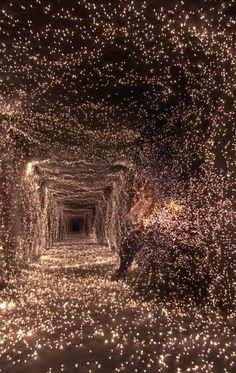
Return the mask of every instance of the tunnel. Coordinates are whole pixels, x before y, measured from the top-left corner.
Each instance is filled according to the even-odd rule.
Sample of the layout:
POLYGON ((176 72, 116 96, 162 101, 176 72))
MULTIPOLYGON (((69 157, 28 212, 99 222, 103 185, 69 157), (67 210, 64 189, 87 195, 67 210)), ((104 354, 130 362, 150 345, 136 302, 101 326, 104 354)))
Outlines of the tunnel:
POLYGON ((235 302, 235 226, 233 197, 235 165, 234 128, 235 106, 234 2, 210 0, 98 0, 11 0, 0 3, 0 120, 0 320, 0 373, 114 372, 137 373, 234 372, 235 302))
POLYGON ((84 227, 84 223, 85 223, 83 219, 84 218, 77 218, 79 217, 75 218, 69 221, 70 231, 73 234, 74 233, 80 234, 85 231, 84 227))
POLYGON ((91 233, 90 226, 87 217, 82 217, 76 216, 78 217, 70 218, 69 223, 69 229, 68 234, 84 235, 89 236, 91 233))

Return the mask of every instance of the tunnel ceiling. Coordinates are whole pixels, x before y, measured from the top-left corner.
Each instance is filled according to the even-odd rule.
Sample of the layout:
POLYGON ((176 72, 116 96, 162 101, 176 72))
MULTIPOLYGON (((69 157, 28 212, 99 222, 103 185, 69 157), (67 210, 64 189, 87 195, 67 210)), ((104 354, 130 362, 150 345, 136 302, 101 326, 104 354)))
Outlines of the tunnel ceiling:
POLYGON ((92 163, 72 161, 68 162, 68 160, 64 166, 59 159, 58 162, 47 160, 49 161, 42 161, 32 162, 33 172, 39 177, 39 183, 45 185, 58 201, 63 201, 69 208, 72 197, 76 195, 76 200, 73 204, 73 206, 79 205, 81 200, 82 201, 86 200, 89 195, 89 201, 92 201, 102 194, 106 198, 111 193, 114 183, 119 183, 121 177, 132 170, 132 164, 110 164, 92 163))
POLYGON ((178 123, 183 116, 189 123, 189 127, 194 126, 199 109, 204 105, 205 111, 201 108, 201 120, 204 132, 208 131, 207 118, 210 110, 214 110, 223 94, 225 101, 230 105, 232 98, 232 65, 233 1, 133 1, 78 1, 6 0, 0 6, 1 51, 0 97, 2 126, 1 143, 15 144, 25 150, 29 157, 35 156, 60 154, 65 158, 75 150, 87 149, 87 154, 95 153, 100 155, 109 152, 125 152, 136 145, 151 139, 160 143, 164 141, 158 137, 161 132, 164 137, 186 130, 178 123))

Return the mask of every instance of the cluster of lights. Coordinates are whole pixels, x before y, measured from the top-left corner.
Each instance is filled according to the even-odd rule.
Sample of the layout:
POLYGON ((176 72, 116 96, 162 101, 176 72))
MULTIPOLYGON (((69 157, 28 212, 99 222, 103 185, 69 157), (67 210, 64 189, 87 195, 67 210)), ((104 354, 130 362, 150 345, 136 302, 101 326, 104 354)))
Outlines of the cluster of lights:
MULTIPOLYGON (((148 373, 154 371, 166 372, 170 367, 179 372, 212 372, 223 366, 226 371, 233 371, 234 344, 232 339, 233 327, 233 317, 226 319, 219 313, 206 308, 200 309, 192 304, 183 305, 169 301, 146 301, 132 292, 132 288, 124 282, 112 282, 109 277, 118 264, 118 256, 105 247, 79 243, 58 244, 22 275, 20 279, 12 281, 11 290, 7 289, 1 295, 6 301, 15 298, 14 308, 9 308, 6 312, 5 307, 0 307, 0 313, 4 312, 4 325, 1 329, 1 371, 15 372, 22 368, 26 373, 40 368, 42 372, 81 372, 108 371, 121 372, 125 370, 136 372, 143 371, 148 373)), ((136 277, 135 268, 129 280, 136 277)))
MULTIPOLYGON (((233 51, 233 0, 212 3, 207 0, 170 2, 121 0, 109 1, 81 0, 50 2, 46 0, 11 0, 0 5, 1 72, 0 77, 0 175, 2 182, 0 200, 0 288, 6 276, 13 284, 0 295, 0 311, 7 323, 0 329, 3 360, 15 365, 38 363, 41 352, 78 348, 78 356, 87 356, 85 361, 74 361, 74 371, 147 371, 175 369, 179 372, 194 372, 233 371, 232 317, 225 320, 216 312, 232 309, 234 286, 233 235, 234 229, 232 200, 233 174, 233 97, 235 65, 233 51), (151 215, 144 219, 145 234, 140 236, 143 246, 137 257, 138 266, 131 282, 149 294, 168 280, 176 291, 162 304, 160 292, 156 292, 157 299, 146 302, 133 296, 131 288, 124 283, 114 283, 95 272, 101 264, 111 269, 116 260, 108 249, 105 259, 102 248, 90 248, 86 254, 73 252, 73 242, 63 250, 57 248, 28 270, 16 281, 11 276, 32 259, 37 258, 58 239, 67 238, 68 219, 85 209, 97 232, 97 236, 108 241, 110 247, 118 248, 121 237, 126 233, 126 214, 133 202, 130 194, 148 181, 152 184, 160 199, 151 215), (191 299, 189 309, 184 311, 177 298, 184 293, 181 282, 197 287, 196 280, 205 278, 206 272, 209 279, 208 294, 204 296, 202 310, 191 299), (93 346, 101 341, 105 359, 93 346), (76 271, 85 274, 85 278, 76 278, 76 271), (98 212, 93 216, 93 205, 98 212)), ((46 368, 50 372, 68 369, 64 361, 56 367, 46 368)))

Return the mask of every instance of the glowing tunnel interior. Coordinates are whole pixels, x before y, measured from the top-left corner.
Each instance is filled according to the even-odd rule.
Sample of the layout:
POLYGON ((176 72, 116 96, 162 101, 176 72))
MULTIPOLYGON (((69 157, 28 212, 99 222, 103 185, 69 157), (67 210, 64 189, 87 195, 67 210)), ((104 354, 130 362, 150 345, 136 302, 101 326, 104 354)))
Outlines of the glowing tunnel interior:
POLYGON ((36 207, 39 198, 40 208, 39 215, 33 220, 32 215, 36 213, 36 209, 25 209, 32 227, 25 225, 25 238, 28 234, 27 230, 31 230, 34 238, 29 249, 29 257, 39 256, 43 252, 44 247, 49 248, 55 243, 76 240, 86 240, 87 242, 108 245, 109 247, 116 248, 120 239, 120 228, 126 212, 125 207, 129 197, 128 196, 129 191, 127 183, 128 177, 132 172, 131 166, 124 164, 88 164, 85 162, 73 161, 59 162, 44 160, 43 161, 29 162, 26 167, 26 176, 24 181, 27 185, 26 190, 35 192, 31 196, 31 204, 36 207), (122 209, 118 208, 122 205, 122 209))
POLYGON ((0 6, 0 315, 0 373, 77 372, 82 373, 111 372, 210 373, 235 372, 235 276, 236 270, 234 192, 235 176, 235 1, 200 0, 1 0, 0 6))

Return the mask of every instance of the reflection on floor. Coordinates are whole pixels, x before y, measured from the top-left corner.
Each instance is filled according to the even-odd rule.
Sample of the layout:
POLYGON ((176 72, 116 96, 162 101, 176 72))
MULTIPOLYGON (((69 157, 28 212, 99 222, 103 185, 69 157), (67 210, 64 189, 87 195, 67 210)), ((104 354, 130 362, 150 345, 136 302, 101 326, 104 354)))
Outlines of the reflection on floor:
POLYGON ((203 308, 188 308, 184 309, 172 304, 143 300, 135 294, 128 282, 111 282, 110 277, 117 265, 119 258, 106 247, 86 244, 79 247, 74 242, 69 242, 64 246, 55 247, 23 273, 19 279, 13 281, 8 288, 0 293, 0 340, 1 348, 0 371, 6 373, 80 372, 100 372, 104 373, 119 372, 234 372, 232 359, 234 351, 233 330, 233 318, 223 319, 223 317, 203 308))

